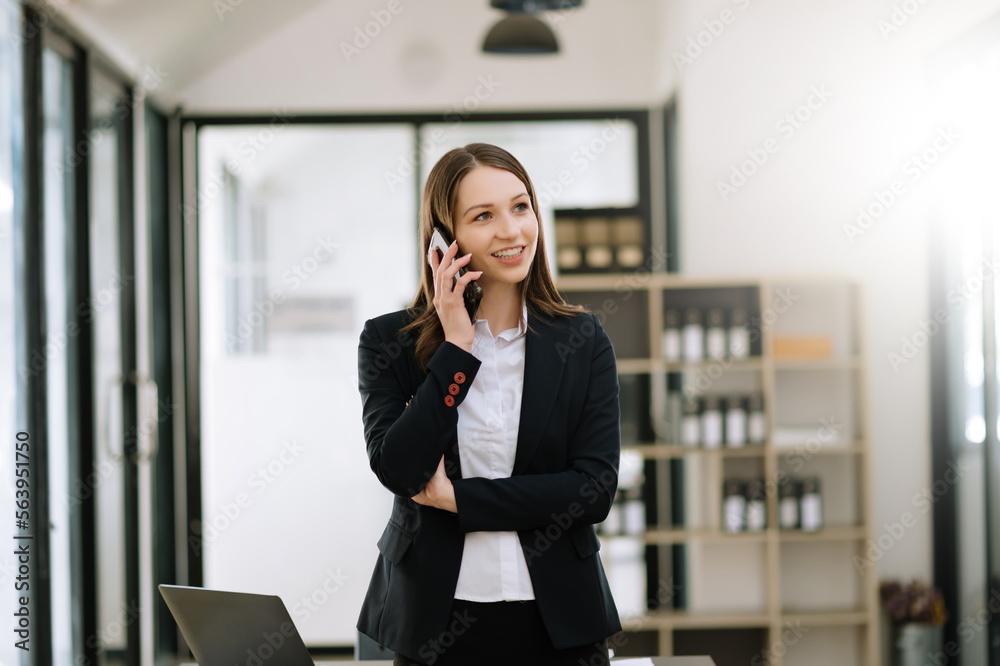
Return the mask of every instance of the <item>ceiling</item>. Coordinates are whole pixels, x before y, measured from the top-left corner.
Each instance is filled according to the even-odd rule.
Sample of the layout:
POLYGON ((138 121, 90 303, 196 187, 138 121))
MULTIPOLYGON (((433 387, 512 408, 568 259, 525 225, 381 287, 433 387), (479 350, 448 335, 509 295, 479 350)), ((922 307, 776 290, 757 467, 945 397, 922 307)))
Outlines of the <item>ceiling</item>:
POLYGON ((136 77, 148 67, 165 74, 151 97, 171 106, 176 103, 183 90, 212 70, 252 47, 263 38, 328 0, 124 0, 69 0, 62 11, 74 31, 87 42, 94 43, 125 73, 136 77))
MULTIPOLYGON (((185 90, 212 71, 251 48, 268 36, 322 5, 343 4, 345 14, 358 12, 358 6, 349 6, 347 0, 63 0, 62 22, 80 41, 93 44, 127 75, 139 80, 147 67, 165 74, 151 97, 169 108, 181 102, 185 90)), ((467 0, 422 5, 421 12, 436 12, 440 14, 439 24, 446 24, 459 13, 467 22, 473 13, 477 22, 484 30, 501 16, 500 12, 491 8, 486 0, 468 4, 467 0)), ((373 12, 389 5, 375 2, 373 12)))

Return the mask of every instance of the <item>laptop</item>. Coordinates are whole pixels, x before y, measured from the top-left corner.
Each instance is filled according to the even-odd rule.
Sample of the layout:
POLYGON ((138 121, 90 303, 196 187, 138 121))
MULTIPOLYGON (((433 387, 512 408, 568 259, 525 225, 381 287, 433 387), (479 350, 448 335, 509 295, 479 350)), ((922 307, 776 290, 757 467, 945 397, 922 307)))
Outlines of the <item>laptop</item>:
POLYGON ((279 596, 218 591, 192 587, 160 584, 158 588, 200 666, 315 666, 308 651, 279 596))

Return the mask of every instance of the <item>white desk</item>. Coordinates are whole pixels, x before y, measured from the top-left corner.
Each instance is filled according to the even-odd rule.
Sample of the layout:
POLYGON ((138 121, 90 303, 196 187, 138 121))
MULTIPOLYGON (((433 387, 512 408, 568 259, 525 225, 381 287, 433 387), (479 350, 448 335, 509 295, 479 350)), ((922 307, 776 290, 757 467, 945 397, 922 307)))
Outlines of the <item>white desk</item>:
MULTIPOLYGON (((674 657, 652 657, 654 666, 715 666, 714 662, 708 656, 678 656, 674 657)), ((353 664, 363 666, 392 666, 392 660, 359 661, 329 658, 320 658, 314 661, 316 666, 323 666, 353 664)), ((199 666, 194 662, 183 662, 178 666, 199 666)), ((612 659, 611 664, 631 658, 622 656, 621 658, 612 659)))

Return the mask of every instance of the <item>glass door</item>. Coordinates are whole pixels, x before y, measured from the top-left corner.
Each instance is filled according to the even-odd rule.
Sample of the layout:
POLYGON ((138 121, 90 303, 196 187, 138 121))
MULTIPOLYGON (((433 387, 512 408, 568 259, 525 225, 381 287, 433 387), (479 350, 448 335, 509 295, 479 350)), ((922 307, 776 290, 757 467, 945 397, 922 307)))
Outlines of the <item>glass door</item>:
POLYGON ((414 130, 408 125, 295 125, 279 115, 266 124, 205 128, 198 133, 197 203, 199 371, 201 502, 188 504, 192 578, 201 564, 204 587, 281 595, 304 641, 311 647, 352 646, 356 638, 356 616, 365 592, 381 526, 371 517, 388 515, 391 499, 369 471, 358 408, 357 343, 367 318, 405 307, 414 293, 421 255, 416 242, 417 207, 412 186, 391 187, 386 179, 413 150, 414 130), (302 507, 328 507, 315 513, 302 507))
POLYGON ((135 267, 131 201, 131 103, 125 88, 98 69, 90 69, 89 129, 88 138, 90 169, 89 206, 89 253, 91 290, 86 309, 94 332, 92 349, 95 434, 96 438, 95 467, 99 480, 95 485, 96 512, 97 612, 97 650, 99 663, 138 665, 140 659, 139 486, 140 432, 137 415, 140 392, 136 369, 135 267))
MULTIPOLYGON (((0 0, 0 107, 0 429, 9 440, 30 441, 30 478, 15 482, 13 459, 0 462, 3 507, 12 510, 30 492, 30 514, 18 528, 33 550, 30 584, 31 632, 30 652, 22 652, 10 640, 0 647, 0 664, 140 664, 140 624, 146 621, 140 607, 138 540, 138 466, 151 457, 155 428, 138 428, 140 416, 155 412, 145 383, 136 374, 136 255, 132 231, 132 107, 126 88, 90 62, 91 54, 53 29, 26 31, 23 26, 42 24, 29 7, 0 0)), ((18 559, 0 557, 0 594, 12 609, 20 602, 12 577, 18 573, 18 559)))
POLYGON ((71 481, 71 470, 79 444, 79 430, 71 425, 77 412, 75 404, 79 394, 75 380, 78 358, 74 342, 78 333, 74 319, 75 305, 78 301, 77 286, 71 278, 76 264, 74 242, 76 228, 75 187, 73 158, 73 102, 75 61, 73 48, 66 42, 47 33, 42 58, 42 79, 43 235, 45 311, 45 346, 31 371, 45 373, 48 446, 49 506, 49 532, 53 663, 71 663, 79 646, 74 644, 72 625, 72 560, 73 522, 80 506, 71 481))
POLYGON ((997 46, 1000 18, 993 18, 940 52, 929 68, 934 100, 929 110, 956 139, 954 150, 935 169, 937 224, 932 245, 939 252, 936 277, 932 282, 932 316, 943 325, 944 335, 928 332, 937 354, 933 368, 934 449, 935 575, 947 593, 949 617, 944 647, 950 663, 965 666, 1000 666, 1000 444, 998 440, 1000 331, 997 272, 1000 268, 1000 206, 992 193, 1000 176, 996 155, 1000 147, 1000 127, 995 120, 1000 112, 1000 50, 997 46))
MULTIPOLYGON (((18 385, 17 372, 16 314, 17 310, 15 279, 15 271, 19 269, 14 241, 15 231, 14 199, 15 185, 15 148, 13 140, 13 129, 19 120, 17 110, 21 103, 19 83, 20 52, 14 39, 19 28, 19 12, 16 3, 0 0, 0 432, 5 439, 14 439, 19 431, 20 421, 17 414, 16 390, 18 385)), ((0 606, 12 613, 18 606, 19 591, 14 586, 18 563, 12 547, 0 555, 0 606)), ((13 516, 16 508, 14 457, 5 452, 16 450, 12 443, 3 447, 5 453, 0 463, 1 482, 0 511, 6 516, 13 516)), ((15 640, 0 641, 0 663, 15 664, 21 651, 14 646, 15 640)))

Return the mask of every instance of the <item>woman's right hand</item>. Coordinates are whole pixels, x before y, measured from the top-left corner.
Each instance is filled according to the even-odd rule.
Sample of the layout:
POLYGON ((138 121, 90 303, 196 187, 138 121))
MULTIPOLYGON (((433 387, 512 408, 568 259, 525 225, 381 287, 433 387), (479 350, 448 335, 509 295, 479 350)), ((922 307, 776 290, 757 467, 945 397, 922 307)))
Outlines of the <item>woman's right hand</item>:
POLYGON ((481 275, 483 271, 467 271, 464 276, 455 279, 460 268, 467 265, 471 259, 471 253, 455 259, 458 250, 457 241, 451 244, 439 263, 436 251, 430 251, 430 257, 434 292, 433 303, 443 329, 445 340, 470 352, 474 337, 474 328, 464 303, 464 291, 467 284, 481 275))

